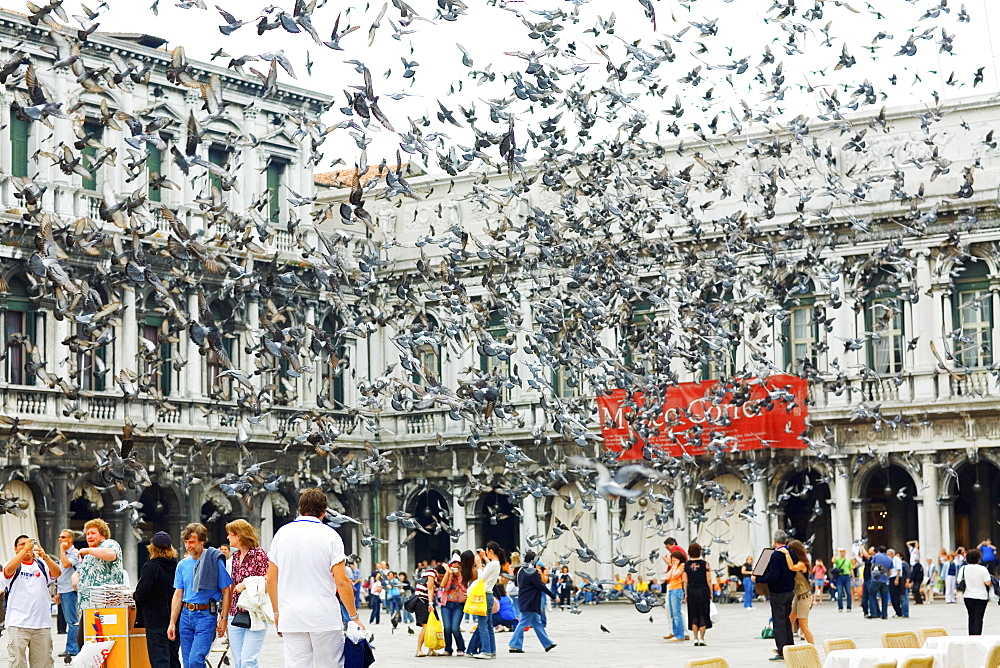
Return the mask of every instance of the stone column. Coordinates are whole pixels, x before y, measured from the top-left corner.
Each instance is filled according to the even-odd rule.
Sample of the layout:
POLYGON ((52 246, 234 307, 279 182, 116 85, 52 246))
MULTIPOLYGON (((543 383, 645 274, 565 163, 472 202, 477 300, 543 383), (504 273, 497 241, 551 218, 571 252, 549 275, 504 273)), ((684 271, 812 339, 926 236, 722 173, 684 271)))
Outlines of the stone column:
POLYGON ((55 521, 55 512, 50 509, 41 509, 36 506, 35 514, 38 531, 38 540, 42 542, 42 547, 51 555, 58 555, 58 550, 57 543, 59 530, 55 521))
MULTIPOLYGON (((851 503, 852 513, 855 527, 859 528, 859 534, 867 534, 865 529, 864 510, 863 505, 865 500, 861 498, 852 498, 851 503)), ((870 542, 868 546, 874 546, 870 542)))
POLYGON ((689 544, 689 527, 686 501, 683 488, 679 487, 675 487, 673 495, 674 504, 673 513, 676 529, 672 530, 669 534, 677 541, 678 545, 685 546, 689 544))
MULTIPOLYGON (((186 375, 186 397, 197 400, 202 394, 201 382, 202 370, 202 357, 198 346, 188 335, 186 375)), ((197 319, 198 309, 198 295, 193 292, 188 294, 187 302, 187 312, 190 319, 197 319)))
MULTIPOLYGON (((361 505, 360 519, 365 526, 371 526, 372 516, 372 493, 370 489, 365 489, 360 493, 361 505)), ((368 548, 363 548, 358 541, 357 548, 357 553, 360 558, 360 568, 363 574, 369 574, 373 569, 373 550, 368 548)))
POLYGON ((613 575, 610 559, 612 555, 611 537, 609 523, 609 506, 606 499, 600 497, 595 501, 596 525, 596 533, 592 547, 602 562, 597 569, 599 579, 611 579, 613 575))
POLYGON ((770 516, 768 514, 767 481, 763 478, 758 478, 752 483, 755 515, 751 523, 751 531, 752 543, 755 557, 765 548, 771 546, 770 516))
POLYGON ((123 360, 116 366, 134 371, 138 371, 138 338, 140 333, 136 309, 136 296, 134 290, 128 289, 123 289, 122 306, 122 321, 123 325, 121 338, 122 344, 123 360))
POLYGON ((56 467, 53 472, 52 480, 53 502, 53 507, 54 515, 53 519, 57 538, 59 532, 69 527, 69 494, 67 474, 71 469, 64 467, 56 467))
POLYGON ((938 469, 934 465, 936 456, 932 454, 921 455, 923 486, 921 495, 923 502, 922 507, 924 518, 923 526, 924 530, 920 538, 920 545, 923 558, 930 557, 936 560, 939 553, 945 542, 949 542, 943 533, 942 518, 942 513, 937 501, 938 489, 938 469))
POLYGON ((953 542, 954 538, 953 532, 954 522, 954 498, 949 496, 943 496, 940 501, 941 545, 939 549, 953 550, 955 546, 953 542))
POLYGON ((519 550, 522 555, 529 549, 527 539, 530 536, 538 534, 537 523, 537 507, 536 498, 529 493, 522 501, 521 506, 522 514, 520 526, 520 541, 519 550))
POLYGON ((849 469, 845 461, 840 461, 834 470, 834 476, 831 481, 834 485, 834 514, 835 520, 834 549, 842 547, 849 550, 852 543, 858 533, 852 525, 852 519, 850 493, 851 478, 849 469))
POLYGON ((469 528, 467 523, 466 508, 459 502, 463 500, 457 495, 457 489, 453 488, 452 495, 452 522, 455 529, 463 532, 460 537, 458 543, 454 545, 462 549, 470 549, 473 538, 468 533, 469 528))

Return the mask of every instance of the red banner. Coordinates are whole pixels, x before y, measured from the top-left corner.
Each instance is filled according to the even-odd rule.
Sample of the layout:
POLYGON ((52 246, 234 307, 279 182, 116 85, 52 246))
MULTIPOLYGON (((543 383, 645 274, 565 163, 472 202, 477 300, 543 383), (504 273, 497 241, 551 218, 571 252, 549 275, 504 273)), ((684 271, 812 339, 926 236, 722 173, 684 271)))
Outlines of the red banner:
POLYGON ((799 436, 806 431, 807 403, 806 379, 782 374, 771 376, 764 381, 731 381, 724 385, 716 381, 680 384, 666 388, 662 397, 649 398, 640 393, 635 394, 632 402, 626 402, 626 390, 615 390, 612 395, 596 398, 605 447, 622 454, 620 459, 643 459, 643 446, 648 445, 674 456, 706 454, 709 445, 728 451, 774 448, 787 449, 804 449, 806 445, 799 436))

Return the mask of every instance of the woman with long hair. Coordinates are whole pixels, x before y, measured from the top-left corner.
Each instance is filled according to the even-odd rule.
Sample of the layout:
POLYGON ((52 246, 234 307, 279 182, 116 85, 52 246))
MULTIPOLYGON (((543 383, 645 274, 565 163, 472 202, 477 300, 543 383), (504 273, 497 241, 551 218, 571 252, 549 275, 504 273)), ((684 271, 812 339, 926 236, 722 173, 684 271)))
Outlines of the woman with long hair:
POLYGON ((669 558, 669 565, 666 576, 667 582, 667 600, 671 621, 671 634, 663 638, 674 642, 682 642, 687 640, 682 609, 684 598, 684 565, 688 557, 680 550, 673 550, 669 558))
POLYGON ((752 578, 754 563, 752 556, 747 556, 746 561, 741 568, 742 582, 744 591, 743 596, 743 608, 752 610, 755 591, 755 586, 752 578))
POLYGON ((234 550, 230 562, 231 575, 234 583, 230 611, 231 617, 243 610, 250 612, 251 625, 248 629, 228 624, 231 654, 236 668, 257 668, 259 654, 267 634, 268 622, 266 614, 267 604, 263 605, 264 611, 261 615, 261 596, 266 597, 266 580, 269 564, 267 552, 260 547, 257 531, 250 523, 240 518, 229 523, 225 527, 230 547, 234 550), (254 602, 253 606, 242 607, 238 605, 241 597, 254 602))
POLYGON ((963 598, 968 614, 968 635, 982 635, 983 621, 989 598, 989 588, 991 584, 991 576, 987 568, 981 564, 981 551, 977 548, 969 549, 966 555, 966 563, 962 566, 958 575, 958 580, 966 584, 963 598))
POLYGON ((458 656, 463 656, 467 648, 460 627, 465 603, 467 599, 467 589, 478 576, 475 566, 475 554, 470 550, 465 550, 457 560, 453 557, 448 566, 442 581, 441 586, 445 593, 445 604, 441 609, 441 613, 445 642, 445 654, 449 656, 453 655, 452 642, 453 638, 458 656))
POLYGON ((692 543, 688 549, 689 560, 684 564, 683 582, 684 586, 684 595, 687 602, 688 622, 694 641, 694 646, 706 646, 705 639, 705 631, 713 626, 710 616, 710 606, 712 599, 712 572, 706 561, 702 559, 702 547, 697 543, 692 543))
POLYGON ((136 608, 135 627, 145 629, 147 652, 151 668, 180 668, 180 639, 170 640, 167 635, 174 592, 173 584, 177 562, 177 553, 168 534, 162 531, 155 533, 147 547, 149 559, 142 567, 141 574, 134 593, 136 608))
POLYGON ((791 612, 789 617, 793 627, 798 621, 798 628, 808 643, 814 643, 813 636, 808 624, 809 613, 813 604, 813 590, 806 575, 809 571, 809 557, 804 545, 801 541, 793 539, 786 544, 788 549, 785 554, 788 568, 795 573, 794 595, 791 612))
POLYGON ((484 550, 479 551, 479 559, 483 566, 479 573, 479 577, 484 583, 486 595, 486 614, 475 618, 477 627, 468 647, 468 655, 486 659, 496 659, 496 648, 494 630, 492 619, 492 608, 495 600, 493 592, 501 573, 502 564, 507 563, 506 552, 494 541, 489 541, 484 550))

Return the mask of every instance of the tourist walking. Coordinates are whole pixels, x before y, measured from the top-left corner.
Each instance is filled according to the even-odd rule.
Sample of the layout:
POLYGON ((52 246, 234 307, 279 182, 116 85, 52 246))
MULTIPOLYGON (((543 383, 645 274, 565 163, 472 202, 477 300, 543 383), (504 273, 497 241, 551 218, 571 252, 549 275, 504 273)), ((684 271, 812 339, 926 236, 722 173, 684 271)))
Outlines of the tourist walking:
POLYGON ((4 586, 6 591, 4 626, 8 636, 8 652, 11 668, 28 668, 29 664, 34 668, 52 666, 51 601, 48 586, 62 573, 59 564, 51 558, 35 540, 26 535, 16 537, 14 544, 15 555, 3 567, 4 586))
POLYGON ((72 580, 81 559, 78 554, 78 550, 74 546, 75 532, 69 529, 64 529, 59 534, 60 566, 62 571, 57 580, 57 595, 59 612, 66 626, 66 642, 65 649, 59 656, 64 657, 65 663, 71 663, 73 657, 78 653, 80 648, 77 642, 79 615, 78 596, 72 580))
POLYGON ((822 604, 826 583, 827 570, 825 565, 821 559, 817 559, 812 569, 812 584, 815 588, 813 596, 813 602, 822 604))
POLYGON ((832 583, 836 589, 838 612, 845 609, 845 602, 847 611, 852 611, 852 596, 851 585, 857 562, 854 557, 848 557, 846 549, 842 547, 837 549, 837 554, 834 558, 831 574, 832 583))
POLYGON ((695 646, 705 646, 705 631, 713 627, 710 615, 710 607, 712 599, 712 589, 711 570, 706 562, 702 558, 702 547, 697 543, 692 543, 688 549, 689 559, 685 562, 683 575, 684 595, 687 605, 688 623, 691 631, 695 646))
POLYGON ((571 599, 573 588, 573 580, 569 570, 568 566, 562 566, 558 579, 558 599, 560 609, 564 609, 571 605, 571 599))
POLYGON ((444 631, 445 646, 444 651, 446 655, 450 656, 457 650, 457 656, 464 656, 466 649, 466 644, 461 632, 461 624, 464 606, 467 600, 467 589, 478 576, 475 566, 475 554, 470 550, 465 550, 459 558, 452 557, 442 581, 441 586, 444 591, 445 602, 441 609, 441 619, 444 631))
POLYGON ((177 564, 177 553, 171 542, 169 534, 161 531, 154 534, 147 548, 149 559, 143 565, 133 596, 136 606, 135 627, 145 629, 147 653, 151 668, 181 668, 180 653, 180 642, 178 638, 170 639, 167 633, 171 617, 171 605, 175 590, 173 586, 177 564))
POLYGON ((753 609, 754 585, 752 578, 754 562, 752 556, 748 555, 745 562, 741 568, 743 590, 743 607, 746 609, 753 609))
POLYGON ((525 564, 517 572, 520 610, 520 617, 509 644, 509 653, 524 653, 523 646, 523 639, 526 628, 531 627, 546 653, 557 647, 547 634, 544 621, 541 616, 541 603, 545 596, 552 596, 551 592, 546 586, 548 575, 544 567, 535 565, 535 554, 530 551, 525 554, 525 564))
POLYGON ((667 600, 671 621, 671 634, 663 638, 674 642, 684 642, 687 638, 682 608, 684 600, 684 566, 687 560, 686 552, 675 550, 670 555, 669 567, 667 573, 667 600))
POLYGON ((966 556, 967 563, 961 568, 957 577, 959 582, 964 582, 966 586, 963 596, 963 600, 967 609, 968 619, 968 635, 982 635, 983 621, 989 598, 989 588, 992 582, 989 570, 981 564, 981 551, 977 548, 970 549, 966 556))
MULTIPOLYGON (((121 547, 118 542, 112 539, 110 528, 105 520, 97 518, 85 523, 84 530, 87 546, 77 551, 81 561, 77 567, 78 579, 77 591, 78 595, 78 614, 81 618, 86 609, 94 607, 90 598, 93 587, 104 585, 124 585, 124 573, 121 547)), ((77 628, 78 646, 83 647, 83 620, 80 619, 77 628)))
POLYGON ((926 565, 924 570, 925 580, 926 583, 923 590, 928 603, 933 603, 935 596, 940 593, 938 589, 940 578, 940 568, 939 564, 934 562, 929 556, 926 560, 926 565))
POLYGON ((865 550, 862 546, 861 555, 861 575, 862 581, 861 604, 865 619, 872 617, 870 603, 870 596, 872 577, 871 569, 872 563, 872 558, 875 553, 874 547, 869 547, 865 550))
POLYGON ((190 523, 183 530, 181 534, 188 557, 180 562, 175 571, 174 584, 175 590, 171 608, 171 619, 166 633, 171 640, 180 639, 182 662, 186 668, 203 668, 215 638, 226 635, 232 590, 232 580, 225 566, 225 558, 221 551, 213 547, 206 547, 208 535, 207 529, 202 523, 190 523))
POLYGON ((228 562, 233 584, 230 612, 231 619, 241 612, 248 612, 250 627, 245 627, 229 624, 229 641, 235 668, 258 668, 258 658, 272 617, 270 604, 266 592, 266 578, 269 567, 268 553, 260 547, 256 529, 247 520, 239 519, 227 524, 225 528, 232 555, 228 562))
POLYGON ((771 554, 769 562, 764 574, 754 580, 768 585, 770 592, 769 597, 776 650, 777 654, 769 660, 774 661, 783 661, 783 648, 793 643, 790 615, 794 599, 794 574, 788 566, 786 557, 788 536, 784 531, 779 530, 774 533, 773 540, 775 551, 771 554))
POLYGON ((869 592, 869 601, 868 608, 870 617, 875 618, 887 619, 888 615, 890 574, 892 569, 892 560, 888 555, 885 546, 879 546, 871 561, 871 582, 869 592))
POLYGON ((793 590, 794 598, 790 615, 790 621, 794 629, 797 622, 799 631, 808 643, 813 644, 814 639, 808 623, 814 597, 806 575, 809 569, 809 557, 803 543, 794 539, 787 543, 786 564, 794 573, 794 583, 793 590))
POLYGON ((345 640, 341 615, 330 612, 338 596, 350 619, 363 628, 359 620, 353 586, 347 568, 343 541, 336 530, 322 522, 327 510, 328 500, 325 493, 317 488, 307 488, 300 494, 297 518, 279 529, 274 535, 268 554, 267 592, 270 598, 276 631, 282 634, 284 647, 284 665, 297 668, 316 668, 342 665, 345 640))
POLYGON ((993 576, 996 566, 996 550, 988 536, 978 546, 982 556, 981 561, 981 565, 984 566, 993 576))
POLYGON ((924 568, 922 562, 918 562, 911 564, 910 579, 911 584, 910 588, 914 601, 915 606, 923 604, 922 584, 924 579, 924 568))

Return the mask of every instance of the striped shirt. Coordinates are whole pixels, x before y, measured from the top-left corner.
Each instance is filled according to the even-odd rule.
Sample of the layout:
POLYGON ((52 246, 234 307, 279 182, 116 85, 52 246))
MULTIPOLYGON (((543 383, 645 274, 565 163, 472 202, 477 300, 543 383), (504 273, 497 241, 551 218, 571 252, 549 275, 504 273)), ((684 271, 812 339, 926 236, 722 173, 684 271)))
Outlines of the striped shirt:
POLYGON ((428 598, 428 588, 427 583, 434 578, 436 580, 438 573, 436 569, 432 568, 427 568, 422 572, 417 580, 415 588, 415 594, 426 601, 428 598))

